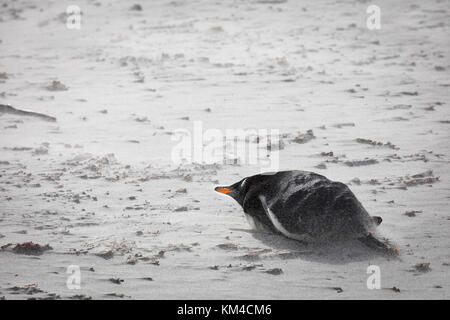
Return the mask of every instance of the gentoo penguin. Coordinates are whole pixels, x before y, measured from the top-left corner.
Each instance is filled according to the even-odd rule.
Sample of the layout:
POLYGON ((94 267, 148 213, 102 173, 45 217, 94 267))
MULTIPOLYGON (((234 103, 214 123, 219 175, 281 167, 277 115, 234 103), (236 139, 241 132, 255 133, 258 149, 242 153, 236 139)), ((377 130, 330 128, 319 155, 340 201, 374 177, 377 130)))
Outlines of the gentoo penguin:
POLYGON ((250 223, 256 228, 280 234, 288 238, 309 243, 324 243, 337 240, 356 239, 373 249, 387 253, 396 253, 396 249, 393 249, 373 236, 374 229, 382 222, 381 217, 371 217, 348 187, 342 183, 332 181, 321 175, 312 172, 293 170, 295 171, 284 171, 271 174, 259 174, 245 178, 229 186, 216 187, 215 191, 231 196, 241 205, 250 223))

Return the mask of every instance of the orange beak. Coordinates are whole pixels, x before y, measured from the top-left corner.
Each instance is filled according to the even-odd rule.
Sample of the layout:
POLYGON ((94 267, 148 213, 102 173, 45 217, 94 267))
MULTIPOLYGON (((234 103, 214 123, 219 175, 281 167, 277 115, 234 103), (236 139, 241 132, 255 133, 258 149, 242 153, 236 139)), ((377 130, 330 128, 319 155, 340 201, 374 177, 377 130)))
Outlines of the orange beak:
POLYGON ((215 191, 220 193, 227 194, 232 192, 233 191, 226 187, 217 187, 216 186, 215 191))

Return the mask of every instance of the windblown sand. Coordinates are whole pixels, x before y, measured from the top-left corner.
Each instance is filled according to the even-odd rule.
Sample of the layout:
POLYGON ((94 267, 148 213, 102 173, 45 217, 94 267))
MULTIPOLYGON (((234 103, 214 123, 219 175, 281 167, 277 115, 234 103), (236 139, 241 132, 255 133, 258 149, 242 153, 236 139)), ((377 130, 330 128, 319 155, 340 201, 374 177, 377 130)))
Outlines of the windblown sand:
POLYGON ((449 299, 450 287, 450 144, 450 40, 449 35, 450 7, 448 1, 377 1, 381 9, 381 30, 368 30, 366 24, 368 1, 86 1, 75 1, 82 11, 81 30, 66 29, 66 7, 74 1, 37 1, 16 0, 0 5, 0 104, 56 118, 55 120, 0 107, 0 299, 48 298, 77 299, 141 298, 234 299, 449 299), (248 175, 259 174, 261 167, 240 162, 233 164, 175 164, 170 156, 176 142, 170 140, 177 129, 193 130, 194 121, 202 121, 204 129, 280 129, 285 147, 279 150, 279 170, 301 169, 316 172, 347 184, 370 213, 384 218, 378 232, 397 246, 400 253, 398 260, 375 256, 353 243, 347 247, 325 248, 306 246, 280 237, 251 231, 237 202, 213 192, 216 185, 231 184, 248 175), (366 286, 368 265, 380 266, 381 289, 369 290, 366 286), (81 289, 69 289, 66 284, 70 265, 81 267, 81 289))

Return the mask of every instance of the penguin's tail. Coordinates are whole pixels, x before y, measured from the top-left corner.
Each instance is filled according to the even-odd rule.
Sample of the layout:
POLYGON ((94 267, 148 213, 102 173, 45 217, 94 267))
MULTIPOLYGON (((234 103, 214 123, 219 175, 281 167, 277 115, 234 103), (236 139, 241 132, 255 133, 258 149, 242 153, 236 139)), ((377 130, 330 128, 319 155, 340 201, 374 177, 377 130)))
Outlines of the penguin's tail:
POLYGON ((358 238, 358 240, 366 246, 375 251, 381 253, 385 255, 394 256, 398 256, 398 249, 391 246, 381 241, 372 235, 372 233, 368 233, 368 235, 364 236, 358 238))
POLYGON ((381 217, 377 216, 372 216, 371 218, 373 222, 374 222, 376 226, 379 226, 383 220, 382 219, 381 217))

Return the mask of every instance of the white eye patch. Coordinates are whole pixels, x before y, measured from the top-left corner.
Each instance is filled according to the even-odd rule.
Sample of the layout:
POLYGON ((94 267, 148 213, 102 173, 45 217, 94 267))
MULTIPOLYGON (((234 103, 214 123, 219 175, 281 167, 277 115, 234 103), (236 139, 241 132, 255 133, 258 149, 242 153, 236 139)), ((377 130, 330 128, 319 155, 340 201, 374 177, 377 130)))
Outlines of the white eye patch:
POLYGON ((241 189, 244 187, 247 181, 247 179, 244 179, 240 186, 241 189))

